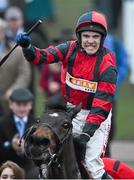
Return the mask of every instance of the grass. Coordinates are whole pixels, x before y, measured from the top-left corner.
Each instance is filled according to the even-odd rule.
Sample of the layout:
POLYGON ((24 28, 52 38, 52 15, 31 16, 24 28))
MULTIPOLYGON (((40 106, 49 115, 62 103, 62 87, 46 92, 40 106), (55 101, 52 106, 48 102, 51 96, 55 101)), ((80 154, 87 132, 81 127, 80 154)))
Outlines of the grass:
POLYGON ((122 87, 120 92, 120 96, 118 101, 117 122, 117 126, 116 139, 131 140, 133 140, 134 138, 134 109, 133 111, 134 103, 134 98, 133 87, 129 84, 127 80, 126 81, 122 87))
POLYGON ((53 23, 45 24, 44 27, 48 33, 51 39, 52 38, 56 38, 60 36, 60 33, 62 29, 69 28, 74 29, 76 25, 78 19, 81 14, 87 11, 89 11, 90 5, 89 0, 73 0, 69 1, 63 0, 53 0, 55 8, 55 22, 53 23))

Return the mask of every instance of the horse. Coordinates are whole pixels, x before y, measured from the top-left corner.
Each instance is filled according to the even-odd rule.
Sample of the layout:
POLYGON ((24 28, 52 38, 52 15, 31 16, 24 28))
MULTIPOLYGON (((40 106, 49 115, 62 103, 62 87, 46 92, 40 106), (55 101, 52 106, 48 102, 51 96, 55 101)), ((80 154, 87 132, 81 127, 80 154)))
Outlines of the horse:
POLYGON ((81 172, 82 172, 79 167, 75 153, 74 144, 73 145, 72 124, 72 120, 75 116, 80 110, 80 106, 72 109, 67 110, 65 106, 61 105, 63 101, 59 99, 58 104, 57 103, 52 105, 51 100, 50 100, 48 104, 45 112, 40 119, 36 123, 36 124, 31 127, 29 131, 25 134, 25 139, 24 137, 25 142, 24 147, 26 156, 32 159, 37 166, 39 167, 40 177, 44 179, 80 179, 83 177, 87 178, 91 178, 89 174, 87 176, 86 172, 86 177, 82 175, 81 172))

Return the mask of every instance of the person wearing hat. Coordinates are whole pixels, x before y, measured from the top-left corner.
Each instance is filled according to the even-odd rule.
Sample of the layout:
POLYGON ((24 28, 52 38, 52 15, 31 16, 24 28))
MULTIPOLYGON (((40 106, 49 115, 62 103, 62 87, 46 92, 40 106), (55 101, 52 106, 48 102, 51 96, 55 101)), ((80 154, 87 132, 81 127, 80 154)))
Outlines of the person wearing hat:
MULTIPOLYGON (((8 104, 8 99, 11 94, 13 90, 19 87, 25 87, 29 88, 31 80, 31 70, 30 65, 29 63, 25 61, 21 48, 18 47, 12 54, 8 57, 7 62, 0 67, 0 110, 0 117, 5 115, 5 114, 9 113, 8 104)), ((6 31, 8 28, 7 23, 4 19, 0 18, 0 60, 14 47, 14 43, 9 42, 9 41, 6 36, 6 31)))
POLYGON ((111 177, 105 172, 102 157, 104 155, 106 146, 111 123, 111 114, 113 99, 115 93, 116 87, 117 72, 116 67, 116 61, 113 53, 108 49, 103 46, 104 40, 107 34, 107 23, 105 18, 103 14, 95 11, 85 13, 80 16, 76 25, 75 30, 77 41, 68 41, 53 47, 51 46, 45 49, 37 48, 31 44, 31 40, 30 36, 26 33, 22 33, 16 36, 16 43, 22 47, 25 58, 30 62, 37 65, 43 63, 55 63, 59 61, 63 62, 62 63, 61 74, 61 90, 64 97, 67 103, 67 107, 74 107, 81 103, 81 110, 72 121, 73 125, 73 133, 77 133, 78 135, 74 140, 76 148, 80 150, 79 156, 78 157, 80 161, 85 161, 88 170, 91 174, 93 179, 107 179, 111 177))
MULTIPOLYGON (((9 42, 15 43, 15 39, 16 35, 24 31, 28 31, 34 23, 31 23, 27 28, 26 26, 24 17, 24 13, 19 7, 15 6, 11 6, 6 10, 5 15, 5 20, 7 23, 7 27, 8 27, 5 32, 6 34, 6 36, 9 42)), ((28 66, 28 64, 26 69, 25 67, 26 71, 29 66, 30 78, 30 80, 29 77, 24 81, 27 82, 29 80, 29 84, 25 86, 20 86, 23 87, 28 87, 33 94, 35 95, 34 82, 36 74, 34 71, 35 71, 34 65, 28 66)), ((48 40, 46 35, 46 39, 43 39, 42 35, 41 35, 35 31, 33 31, 31 35, 33 40, 34 45, 38 45, 43 47, 48 45, 48 40)), ((25 76, 25 73, 21 72, 22 76, 25 76)), ((18 48, 14 51, 16 52, 18 48)), ((27 63, 26 61, 25 63, 27 63)), ((21 60, 20 61, 21 63, 21 60)))
POLYGON ((33 95, 28 89, 24 88, 18 88, 13 91, 9 98, 9 106, 11 113, 10 115, 2 119, 0 123, 0 163, 2 163, 6 161, 6 160, 10 160, 15 162, 26 170, 26 176, 30 178, 31 178, 29 172, 29 167, 31 170, 32 165, 32 161, 28 160, 25 156, 24 154, 23 143, 23 135, 26 130, 35 122, 35 120, 31 113, 30 113, 32 109, 33 105, 33 99, 34 99, 33 95), (22 146, 19 146, 19 142, 22 137, 22 140, 22 146))

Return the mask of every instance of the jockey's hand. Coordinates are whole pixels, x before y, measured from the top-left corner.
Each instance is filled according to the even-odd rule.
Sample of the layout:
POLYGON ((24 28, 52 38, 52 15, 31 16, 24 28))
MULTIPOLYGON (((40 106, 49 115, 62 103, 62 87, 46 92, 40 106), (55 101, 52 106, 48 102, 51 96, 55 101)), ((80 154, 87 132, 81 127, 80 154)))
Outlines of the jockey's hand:
POLYGON ((21 33, 16 36, 16 40, 15 40, 17 44, 21 46, 23 48, 27 48, 31 43, 31 37, 25 32, 23 32, 21 33))
POLYGON ((78 156, 80 157, 78 157, 80 161, 84 161, 85 159, 86 149, 86 145, 89 140, 90 140, 90 136, 88 134, 87 136, 85 132, 84 134, 79 134, 81 135, 74 136, 74 143, 75 149, 79 151, 79 155, 78 156))

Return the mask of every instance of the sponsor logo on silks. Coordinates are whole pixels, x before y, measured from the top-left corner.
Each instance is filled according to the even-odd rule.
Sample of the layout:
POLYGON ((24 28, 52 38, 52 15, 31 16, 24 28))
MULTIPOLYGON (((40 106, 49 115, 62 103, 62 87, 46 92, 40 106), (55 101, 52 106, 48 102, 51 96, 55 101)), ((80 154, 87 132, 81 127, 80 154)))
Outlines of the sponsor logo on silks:
POLYGON ((68 73, 66 75, 66 84, 70 87, 74 89, 83 91, 85 92, 96 93, 97 87, 97 82, 90 81, 83 79, 76 78, 72 76, 68 73))

